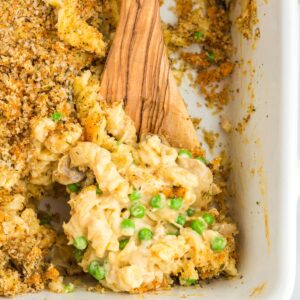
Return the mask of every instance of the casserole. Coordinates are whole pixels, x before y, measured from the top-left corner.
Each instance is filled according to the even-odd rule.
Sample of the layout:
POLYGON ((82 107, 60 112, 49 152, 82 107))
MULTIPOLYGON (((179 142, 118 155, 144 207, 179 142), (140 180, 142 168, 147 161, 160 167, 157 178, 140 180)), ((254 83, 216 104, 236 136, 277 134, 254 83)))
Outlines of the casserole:
MULTIPOLYGON (((242 134, 235 132, 231 135, 226 135, 220 131, 220 140, 225 145, 233 163, 232 180, 233 192, 232 203, 233 215, 240 228, 240 257, 239 272, 241 276, 229 281, 216 280, 203 289, 195 288, 178 288, 171 291, 161 291, 145 295, 146 299, 164 298, 171 299, 187 296, 191 299, 202 297, 206 299, 247 299, 253 296, 259 299, 289 299, 292 291, 295 271, 296 225, 296 207, 297 125, 297 32, 297 7, 295 1, 275 1, 267 4, 259 3, 259 14, 261 37, 253 49, 252 41, 247 41, 242 38, 239 32, 234 30, 235 44, 237 48, 237 60, 243 58, 244 62, 236 71, 232 81, 234 90, 238 89, 240 93, 234 93, 234 99, 226 109, 225 113, 235 126, 247 115, 247 110, 250 104, 254 105, 255 111, 242 134)), ((219 116, 214 115, 203 106, 199 108, 196 104, 195 98, 200 96, 189 86, 188 78, 184 78, 180 91, 187 102, 192 116, 203 119, 202 127, 219 132, 219 116)), ((74 294, 58 295, 46 293, 22 296, 17 299, 98 299, 102 297, 108 299, 119 299, 123 297, 136 300, 140 296, 122 295, 107 293, 103 295, 77 290, 74 294)), ((166 1, 166 5, 162 11, 163 18, 171 17, 167 7, 170 1, 166 1)))

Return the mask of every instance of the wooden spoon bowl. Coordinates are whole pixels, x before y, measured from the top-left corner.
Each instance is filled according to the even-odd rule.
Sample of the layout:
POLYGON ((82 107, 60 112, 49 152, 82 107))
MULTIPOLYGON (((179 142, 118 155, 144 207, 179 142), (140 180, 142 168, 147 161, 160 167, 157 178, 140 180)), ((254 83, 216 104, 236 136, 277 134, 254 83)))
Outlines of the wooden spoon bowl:
POLYGON ((114 39, 108 57, 102 79, 101 88, 101 95, 108 103, 123 100, 126 113, 134 120, 139 137, 145 133, 153 133, 164 137, 173 147, 185 148, 194 151, 199 148, 199 142, 193 125, 187 111, 186 106, 180 94, 170 67, 164 42, 160 21, 160 8, 158 0, 122 0, 120 19, 114 39))

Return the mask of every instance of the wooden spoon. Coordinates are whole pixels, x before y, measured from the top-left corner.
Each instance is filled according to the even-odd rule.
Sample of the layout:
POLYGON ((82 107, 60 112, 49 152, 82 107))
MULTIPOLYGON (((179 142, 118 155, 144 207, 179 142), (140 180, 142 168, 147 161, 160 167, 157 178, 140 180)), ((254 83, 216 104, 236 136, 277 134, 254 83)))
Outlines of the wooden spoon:
POLYGON ((186 148, 194 151, 200 147, 195 130, 177 86, 171 70, 166 51, 160 21, 160 8, 158 0, 123 0, 118 27, 108 57, 103 75, 101 86, 101 96, 109 103, 120 100, 124 102, 126 113, 134 120, 139 137, 145 133, 154 133, 165 137, 173 147, 186 148))

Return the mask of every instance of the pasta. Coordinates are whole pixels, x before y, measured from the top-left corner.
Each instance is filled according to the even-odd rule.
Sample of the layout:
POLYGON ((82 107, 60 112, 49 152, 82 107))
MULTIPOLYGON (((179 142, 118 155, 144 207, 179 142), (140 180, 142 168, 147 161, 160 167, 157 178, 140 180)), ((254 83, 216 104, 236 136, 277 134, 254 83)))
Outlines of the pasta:
POLYGON ((9 190, 18 182, 20 176, 16 170, 9 169, 8 167, 4 166, 0 166, 1 179, 0 180, 0 188, 3 188, 9 190))
POLYGON ((97 100, 97 92, 92 92, 94 86, 91 72, 85 72, 76 81, 76 96, 80 120, 90 134, 90 142, 80 142, 68 152, 72 167, 90 169, 95 179, 94 183, 71 195, 71 218, 63 227, 71 245, 78 238, 83 237, 88 241, 79 264, 83 270, 92 274, 90 269, 93 264, 101 264, 105 274, 99 280, 102 285, 115 291, 133 292, 171 285, 173 276, 177 276, 182 286, 201 279, 214 277, 226 271, 232 276, 236 274, 235 261, 232 255, 234 250, 234 236, 237 230, 233 225, 217 221, 218 213, 216 209, 208 210, 210 197, 205 197, 207 193, 213 194, 219 191, 214 183, 211 171, 203 162, 186 155, 179 155, 177 150, 163 143, 159 137, 154 135, 144 136, 140 142, 136 143, 134 126, 125 114, 120 103, 109 107, 97 100), (213 242, 218 239, 224 243, 220 251, 212 248, 213 242), (192 208, 197 211, 196 215, 186 215, 186 211, 192 208), (100 124, 87 121, 91 118, 100 120, 100 124), (204 221, 206 210, 210 220, 204 221), (159 199, 159 204, 152 199, 159 199), (219 229, 227 227, 232 230, 219 229))
POLYGON ((34 146, 34 156, 33 154, 30 173, 31 177, 30 182, 33 184, 46 186, 52 183, 53 172, 57 162, 62 156, 66 152, 81 138, 82 132, 82 127, 78 124, 69 123, 64 126, 56 123, 50 118, 42 118, 37 120, 33 123, 32 134, 32 139, 34 146))
POLYGON ((101 33, 96 29, 88 24, 85 20, 81 18, 80 13, 77 8, 78 2, 77 0, 47 0, 48 3, 58 9, 58 21, 57 25, 58 33, 59 37, 67 43, 75 47, 82 48, 87 51, 95 53, 101 57, 105 56, 106 49, 106 45, 104 41, 101 33))
MULTIPOLYGON (((100 94, 100 77, 107 53, 106 48, 111 42, 119 17, 120 0, 17 0, 1 2, 2 13, 0 17, 3 29, 0 33, 3 44, 3 60, 0 67, 1 150, 0 169, 0 295, 8 296, 28 292, 34 292, 47 288, 58 293, 69 292, 64 283, 63 275, 88 273, 104 287, 119 292, 136 293, 168 287, 174 284, 191 285, 203 280, 222 276, 236 276, 235 236, 238 229, 216 203, 215 196, 222 192, 222 186, 215 183, 211 165, 184 149, 177 149, 167 144, 163 137, 150 134, 145 135, 138 141, 134 124, 124 110, 122 102, 117 101, 108 106, 100 94), (58 191, 61 196, 67 196, 71 208, 70 217, 63 225, 63 233, 54 230, 50 213, 40 210, 38 201, 46 195, 54 196, 58 191)), ((188 29, 181 21, 178 28, 166 28, 167 36, 178 30, 180 43, 170 39, 172 46, 194 42, 196 37, 183 38, 183 33, 188 29)), ((205 35, 210 29, 197 21, 200 12, 191 12, 194 30, 205 29, 205 35)), ((201 18, 206 18, 204 13, 207 4, 201 7, 201 18)))

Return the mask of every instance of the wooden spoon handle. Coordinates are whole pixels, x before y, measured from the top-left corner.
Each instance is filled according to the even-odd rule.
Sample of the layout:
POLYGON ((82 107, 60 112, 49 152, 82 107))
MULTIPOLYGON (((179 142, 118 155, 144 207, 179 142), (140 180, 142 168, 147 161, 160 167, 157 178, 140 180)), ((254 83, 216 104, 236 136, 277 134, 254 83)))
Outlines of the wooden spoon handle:
POLYGON ((160 9, 158 0, 123 0, 119 24, 115 36, 106 64, 101 83, 101 96, 109 103, 122 100, 125 106, 125 110, 134 121, 139 135, 150 132, 164 136, 172 146, 183 147, 193 150, 200 146, 192 123, 188 115, 186 107, 180 95, 168 61, 160 21, 160 9))

